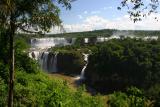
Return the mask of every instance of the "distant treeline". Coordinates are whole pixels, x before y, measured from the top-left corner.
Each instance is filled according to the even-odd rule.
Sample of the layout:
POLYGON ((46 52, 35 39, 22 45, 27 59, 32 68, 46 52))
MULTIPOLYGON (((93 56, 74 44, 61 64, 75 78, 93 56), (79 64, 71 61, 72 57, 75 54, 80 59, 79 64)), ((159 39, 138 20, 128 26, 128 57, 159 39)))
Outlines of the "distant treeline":
POLYGON ((24 36, 26 36, 30 38, 33 38, 38 37, 36 38, 43 37, 95 37, 100 36, 107 37, 111 36, 115 34, 117 34, 124 35, 122 34, 129 35, 144 36, 158 36, 160 35, 160 31, 156 30, 124 30, 108 29, 104 29, 102 30, 96 30, 92 31, 80 32, 64 33, 56 34, 40 34, 42 33, 36 34, 24 34, 20 33, 22 34, 18 33, 17 35, 24 36))

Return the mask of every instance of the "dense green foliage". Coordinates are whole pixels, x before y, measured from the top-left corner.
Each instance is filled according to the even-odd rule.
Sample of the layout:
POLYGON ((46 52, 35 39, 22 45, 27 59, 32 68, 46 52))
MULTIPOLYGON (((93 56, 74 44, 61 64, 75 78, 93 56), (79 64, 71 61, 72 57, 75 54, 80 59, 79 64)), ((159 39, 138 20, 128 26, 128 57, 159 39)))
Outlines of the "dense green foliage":
MULTIPOLYGON (((111 40, 105 43, 99 43, 94 46, 93 44, 87 45, 80 42, 73 46, 57 47, 49 50, 53 52, 58 51, 59 53, 59 58, 63 56, 62 61, 65 66, 62 71, 68 69, 70 71, 63 73, 72 74, 75 72, 79 74, 82 66, 84 65, 82 53, 90 53, 88 66, 85 73, 86 79, 86 83, 91 86, 95 88, 98 92, 113 93, 109 95, 108 103, 107 104, 111 107, 147 107, 151 104, 158 107, 160 104, 160 82, 158 77, 160 76, 160 64, 160 41, 146 41, 131 39, 127 39, 120 40, 111 40), (138 87, 139 89, 131 87, 132 86, 138 87), (69 57, 69 59, 64 59, 69 57), (79 71, 77 72, 78 68, 79 68, 79 71), (138 90, 142 89, 143 91, 138 90)), ((76 91, 69 88, 68 84, 64 80, 58 79, 49 78, 47 74, 43 73, 36 62, 29 58, 26 52, 27 48, 29 48, 28 41, 29 39, 24 37, 20 37, 16 36, 16 56, 16 74, 15 87, 14 91, 15 95, 14 100, 14 106, 39 106, 58 107, 56 106, 65 107, 100 107, 104 106, 103 100, 99 97, 86 95, 83 88, 80 88, 76 91)), ((8 61, 8 48, 5 42, 6 38, 1 36, 0 37, 0 48, 4 51, 0 51, 0 106, 6 106, 8 87, 8 72, 9 72, 7 63, 8 61)), ((4 35, 6 33, 2 32, 0 33, 4 35)))
POLYGON ((77 51, 78 52, 74 51, 65 51, 61 52, 63 51, 59 52, 57 59, 58 60, 57 63, 57 67, 59 71, 60 72, 67 73, 65 74, 79 75, 81 71, 82 67, 83 69, 84 63, 83 57, 81 53, 77 51))
POLYGON ((128 87, 133 86, 144 89, 147 94, 145 95, 155 100, 155 99, 159 100, 159 91, 160 87, 159 86, 160 82, 159 78, 160 74, 160 42, 158 41, 145 41, 133 39, 130 39, 126 38, 128 39, 118 40, 113 40, 97 45, 93 48, 92 49, 92 53, 89 58, 89 62, 88 66, 86 70, 86 82, 91 86, 92 86, 98 90, 98 91, 108 93, 108 92, 112 92, 118 90, 124 91, 128 87))
MULTIPOLYGON (((115 40, 111 40, 105 43, 101 43, 94 45, 79 45, 79 44, 71 46, 59 47, 52 49, 52 51, 59 51, 62 56, 63 56, 76 53, 80 54, 85 53, 90 53, 88 66, 87 66, 85 74, 86 78, 86 83, 94 88, 99 92, 106 93, 111 93, 115 91, 122 91, 126 92, 126 88, 133 86, 137 87, 140 89, 144 90, 144 96, 148 99, 152 101, 154 105, 159 105, 160 83, 159 79, 160 73, 159 71, 160 65, 159 66, 160 60, 160 42, 152 40, 153 41, 146 41, 127 38, 125 39, 115 40)), ((129 98, 129 102, 131 102, 130 96, 127 93, 126 97, 128 101, 129 98)), ((67 72, 70 74, 73 72, 69 71, 67 72)), ((124 102, 128 103, 125 99, 124 102)), ((69 66, 71 66, 66 64, 68 68, 69 66)), ((119 99, 116 96, 116 100, 119 99)), ((123 103, 120 100, 119 103, 123 103)), ((66 62, 64 59, 63 63, 66 62)), ((78 59, 74 59, 75 61, 78 59)), ((136 89, 133 90, 137 91, 136 89)), ((123 95, 122 96, 124 99, 123 95)))
POLYGON ((108 104, 112 107, 150 107, 149 103, 147 106, 147 101, 144 96, 141 90, 138 89, 134 87, 132 87, 128 89, 126 93, 120 92, 114 92, 113 94, 109 95, 109 99, 108 104))
MULTIPOLYGON (((68 86, 65 81, 56 79, 52 79, 50 78, 45 74, 39 71, 40 72, 35 72, 33 68, 35 67, 33 66, 29 66, 26 68, 21 67, 17 66, 19 67, 16 70, 16 79, 14 93, 15 93, 14 100, 14 106, 17 107, 23 107, 38 106, 57 107, 75 107, 76 104, 78 106, 76 107, 80 107, 83 105, 87 107, 91 107, 95 106, 99 107, 103 107, 103 102, 99 98, 93 97, 88 96, 83 93, 83 91, 79 91, 73 92, 68 86), (33 72, 30 71, 33 70, 33 72)), ((3 78, 0 78, 0 106, 5 106, 6 104, 7 96, 7 92, 8 88, 7 87, 7 83, 5 83, 3 78)), ((30 65, 34 63, 26 62, 25 60, 25 64, 29 63, 30 65)), ((22 58, 24 59, 27 57, 26 56, 22 58)))
POLYGON ((94 98, 88 97, 90 96, 82 95, 84 94, 77 91, 78 92, 72 92, 67 85, 65 81, 55 79, 51 79, 45 74, 41 73, 33 74, 29 74, 23 71, 17 71, 16 77, 17 77, 16 81, 15 90, 15 95, 14 99, 16 103, 15 102, 15 106, 40 106, 55 107, 59 106, 60 107, 74 107, 74 105, 80 106, 84 104, 85 106, 96 106, 99 104, 97 104, 100 100, 99 101, 94 98), (77 97, 77 95, 81 94, 79 95, 83 97, 77 97), (92 102, 94 101, 96 102, 92 105, 92 102))
MULTIPOLYGON (((104 103, 102 99, 98 97, 93 97, 85 94, 83 89, 81 88, 76 91, 70 88, 69 87, 66 81, 59 79, 54 79, 48 76, 48 74, 43 73, 40 69, 37 63, 33 60, 29 58, 27 54, 24 50, 25 49, 29 47, 26 42, 23 38, 18 38, 20 39, 16 39, 16 45, 15 43, 16 49, 16 56, 15 54, 16 60, 15 64, 16 66, 16 72, 15 77, 16 77, 15 81, 14 96, 14 106, 17 107, 34 107, 32 106, 43 107, 45 106, 50 107, 83 107, 81 106, 90 107, 103 107, 104 103)), ((4 63, 8 55, 7 52, 5 53, 2 51, 0 51, 0 54, 4 54, 2 55, 4 56, 0 55, 0 105, 1 107, 5 107, 7 105, 8 87, 8 72, 9 74, 8 65, 4 63)), ((3 45, 2 43, 5 42, 0 34, 0 39, 1 43, 0 48, 5 50, 7 45, 3 45)))
POLYGON ((113 82, 112 85, 115 86, 119 86, 116 88, 122 88, 125 86, 134 85, 140 87, 146 88, 150 86, 152 84, 158 83, 160 82, 158 76, 159 78, 160 72, 159 73, 160 64, 159 66, 160 60, 160 56, 159 58, 160 52, 160 45, 158 41, 146 41, 136 40, 126 39, 124 40, 113 40, 103 44, 99 45, 93 50, 93 54, 91 55, 90 55, 88 68, 88 72, 97 74, 97 76, 101 77, 101 80, 104 80, 106 85, 109 82, 113 82), (92 69, 90 71, 89 67, 90 68, 92 69))

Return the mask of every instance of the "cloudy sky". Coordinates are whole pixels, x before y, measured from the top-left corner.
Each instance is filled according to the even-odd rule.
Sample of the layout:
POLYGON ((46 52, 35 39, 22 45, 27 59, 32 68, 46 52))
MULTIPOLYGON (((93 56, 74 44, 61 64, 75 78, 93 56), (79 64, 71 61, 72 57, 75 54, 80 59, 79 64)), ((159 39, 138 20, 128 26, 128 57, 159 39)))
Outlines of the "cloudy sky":
MULTIPOLYGON (((154 18, 156 15, 156 17, 160 17, 160 13, 156 14, 152 14, 152 15, 144 19, 140 22, 134 23, 129 19, 129 15, 127 13, 127 8, 123 8, 121 11, 116 9, 118 8, 116 7, 120 6, 120 1, 122 0, 78 0, 72 3, 72 9, 66 11, 63 7, 60 15, 63 22, 63 25, 66 31, 69 32, 89 31, 100 29, 110 29, 129 30, 160 30, 160 21, 157 22, 154 18)), ((149 0, 144 0, 144 2, 148 4, 149 2, 149 0)), ((55 30, 51 32, 53 33, 54 32, 55 34, 55 30)))

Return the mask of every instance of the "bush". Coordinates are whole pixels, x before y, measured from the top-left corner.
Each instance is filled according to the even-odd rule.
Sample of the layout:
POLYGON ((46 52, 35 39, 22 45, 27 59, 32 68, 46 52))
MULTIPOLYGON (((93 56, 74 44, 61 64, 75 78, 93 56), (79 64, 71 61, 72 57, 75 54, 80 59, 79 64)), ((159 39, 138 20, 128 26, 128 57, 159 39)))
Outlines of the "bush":
MULTIPOLYGON (((96 97, 92 97, 84 94, 84 91, 75 91, 73 92, 68 86, 66 82, 60 79, 57 79, 49 78, 48 75, 43 73, 39 71, 38 66, 34 65, 33 67, 32 63, 28 63, 31 61, 31 62, 33 61, 26 56, 22 55, 18 57, 17 61, 15 74, 14 101, 14 106, 17 107, 30 107, 34 106, 39 107, 39 106, 43 107, 47 106, 48 107, 75 107, 75 105, 78 107, 83 107, 81 106, 90 107, 103 107, 103 101, 100 99, 96 97), (77 94, 81 96, 81 98, 77 98, 77 94), (23 63, 21 61, 24 59, 23 63), (18 58, 22 58, 21 60, 18 58)), ((2 73, 0 75, 0 106, 4 107, 7 106, 7 100, 8 92, 7 85, 4 81, 2 73)), ((6 69, 5 67, 7 66, 4 66, 5 70, 6 69)), ((4 65, 2 64, 4 63, 0 64, 0 65, 4 65)))
POLYGON ((119 92, 115 92, 109 96, 108 106, 109 105, 111 107, 129 107, 128 101, 129 103, 127 95, 124 93, 119 92))
POLYGON ((4 82, 2 78, 0 76, 0 105, 1 107, 5 107, 5 106, 7 103, 7 93, 8 95, 7 90, 7 86, 4 82))
POLYGON ((109 99, 108 104, 110 107, 149 107, 151 106, 147 106, 145 102, 147 102, 147 101, 144 96, 142 92, 142 91, 137 88, 133 87, 129 88, 128 88, 126 93, 120 92, 114 92, 113 94, 109 95, 109 99))
POLYGON ((81 106, 90 107, 102 107, 103 103, 104 102, 100 99, 95 98, 97 97, 93 97, 85 95, 83 90, 75 92, 72 92, 71 89, 67 86, 66 82, 62 80, 52 79, 48 78, 48 76, 47 75, 42 73, 32 74, 25 73, 22 71, 17 71, 16 76, 15 93, 14 102, 15 100, 15 106, 38 106, 57 107, 76 107, 83 107, 81 106))
POLYGON ((6 84, 9 76, 9 69, 8 65, 5 65, 1 60, 0 63, 0 78, 2 78, 6 84))
POLYGON ((19 53, 21 54, 16 54, 16 62, 15 60, 16 69, 22 69, 22 71, 24 71, 28 73, 36 73, 40 71, 40 68, 38 67, 38 63, 32 59, 28 57, 28 55, 24 53, 19 53))

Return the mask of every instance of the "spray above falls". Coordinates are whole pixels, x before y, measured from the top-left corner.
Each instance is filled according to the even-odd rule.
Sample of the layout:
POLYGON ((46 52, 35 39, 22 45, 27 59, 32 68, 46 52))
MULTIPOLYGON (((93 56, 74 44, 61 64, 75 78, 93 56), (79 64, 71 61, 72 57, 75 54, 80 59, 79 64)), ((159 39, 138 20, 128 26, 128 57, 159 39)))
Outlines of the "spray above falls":
POLYGON ((52 47, 61 46, 72 45, 74 44, 76 39, 74 38, 70 38, 54 37, 50 37, 46 38, 35 38, 31 39, 31 48, 29 53, 29 57, 33 59, 38 61, 41 67, 44 71, 51 72, 55 72, 59 71, 57 69, 57 59, 58 53, 53 54, 53 53, 48 52, 48 49, 52 47))
POLYGON ((52 37, 48 38, 35 38, 31 39, 31 47, 33 48, 42 49, 46 49, 57 46, 63 46, 70 45, 74 44, 75 40, 75 38, 69 38, 55 37, 54 38, 52 37))
MULTIPOLYGON (((76 39, 79 43, 78 39, 74 38, 70 38, 56 37, 50 37, 46 38, 32 38, 31 41, 31 48, 29 53, 29 57, 33 59, 38 61, 39 64, 43 70, 51 73, 54 72, 58 72, 57 63, 58 53, 56 53, 48 52, 48 49, 52 47, 63 46, 70 45, 74 45, 74 42, 76 45, 76 39)), ((130 36, 127 36, 123 33, 115 32, 112 36, 108 37, 101 37, 101 36, 94 38, 84 38, 79 40, 81 40, 80 43, 89 44, 93 42, 93 44, 101 42, 105 42, 111 39, 119 39, 129 37, 134 38, 138 38, 138 37, 130 35, 127 33, 130 36)), ((86 63, 81 72, 80 76, 77 77, 77 79, 84 79, 84 75, 86 67, 87 67, 88 61, 88 54, 83 54, 84 56, 84 61, 86 61, 86 63)), ((144 37, 141 39, 146 40, 156 40, 159 38, 155 36, 151 36, 153 37, 144 37)))

